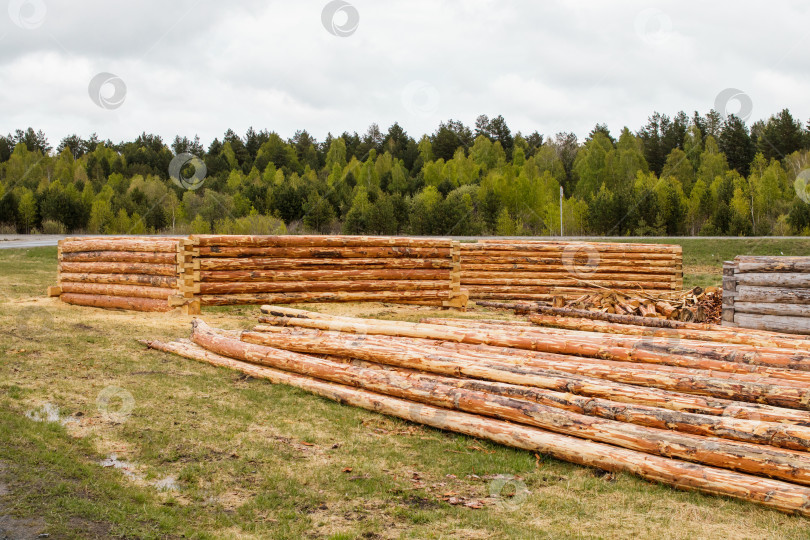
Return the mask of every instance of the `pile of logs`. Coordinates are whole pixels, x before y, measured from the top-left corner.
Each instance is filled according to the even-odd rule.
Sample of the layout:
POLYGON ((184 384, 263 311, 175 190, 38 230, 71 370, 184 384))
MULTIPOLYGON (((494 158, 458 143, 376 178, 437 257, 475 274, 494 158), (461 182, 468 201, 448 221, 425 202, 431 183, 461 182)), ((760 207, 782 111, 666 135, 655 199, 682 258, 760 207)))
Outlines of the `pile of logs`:
POLYGON ((682 289, 682 248, 676 245, 623 243, 504 240, 482 240, 477 243, 461 243, 462 285, 469 291, 471 300, 524 300, 549 301, 556 296, 562 296, 569 299, 579 297, 588 292, 608 289, 621 293, 636 293, 642 291, 651 294, 678 291, 682 289))
POLYGON ((393 237, 333 236, 238 236, 204 235, 192 237, 199 249, 199 298, 202 305, 320 302, 389 302, 464 308, 467 301, 466 292, 461 290, 459 267, 458 243, 447 239, 432 239, 393 237))
POLYGON ((182 253, 185 240, 177 237, 143 238, 131 237, 70 237, 58 242, 58 268, 57 285, 48 288, 49 296, 59 296, 62 301, 77 305, 143 311, 171 311, 174 306, 169 299, 174 297, 182 296, 185 283, 182 278, 185 260, 182 253))
POLYGON ((810 334, 810 257, 766 256, 738 256, 732 261, 723 263, 723 300, 722 319, 724 325, 802 334, 810 334))
POLYGON ((595 315, 638 319, 676 327, 663 329, 590 320, 590 331, 564 329, 538 313, 531 321, 437 319, 414 323, 340 317, 275 306, 263 306, 260 322, 252 331, 238 333, 216 330, 195 319, 190 341, 145 342, 149 347, 291 385, 334 400, 438 428, 490 440, 576 463, 611 471, 624 471, 674 487, 749 500, 786 512, 810 516, 810 341, 800 336, 730 329, 717 326, 601 313, 595 315))
POLYGON ((611 290, 607 290, 585 295, 569 300, 562 296, 553 296, 551 305, 556 307, 595 311, 625 315, 633 315, 674 320, 716 323, 720 323, 720 303, 723 292, 716 287, 696 287, 685 291, 653 294, 645 292, 635 293, 623 293, 611 290))

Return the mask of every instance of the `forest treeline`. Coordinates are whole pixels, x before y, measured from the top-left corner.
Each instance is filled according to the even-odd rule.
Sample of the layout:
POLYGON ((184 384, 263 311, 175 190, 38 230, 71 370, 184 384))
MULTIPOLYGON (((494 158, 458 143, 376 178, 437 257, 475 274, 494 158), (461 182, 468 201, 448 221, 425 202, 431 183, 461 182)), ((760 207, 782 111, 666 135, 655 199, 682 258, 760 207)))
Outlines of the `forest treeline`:
MULTIPOLYGON (((677 113, 673 118, 656 112, 636 133, 625 127, 615 138, 604 124, 598 124, 581 143, 573 133, 513 135, 503 117, 479 116, 473 128, 455 120, 442 122, 434 133, 413 139, 396 123, 384 132, 374 123, 363 135, 348 133, 318 141, 303 129, 287 140, 273 132, 249 130, 243 137, 229 130, 205 149, 198 138, 177 137, 168 145, 158 136, 144 133, 133 141, 116 143, 70 135, 53 148, 44 133, 30 128, 0 137, 0 232, 140 234, 145 233, 241 233, 264 234, 304 231, 326 233, 444 235, 559 235, 562 186, 562 224, 565 235, 810 235, 810 208, 804 170, 810 167, 810 131, 786 109, 749 127, 735 115, 677 113), (193 185, 169 177, 170 165, 177 154, 197 155, 205 164, 205 179, 193 185)), ((179 180, 202 168, 186 163, 179 180)))

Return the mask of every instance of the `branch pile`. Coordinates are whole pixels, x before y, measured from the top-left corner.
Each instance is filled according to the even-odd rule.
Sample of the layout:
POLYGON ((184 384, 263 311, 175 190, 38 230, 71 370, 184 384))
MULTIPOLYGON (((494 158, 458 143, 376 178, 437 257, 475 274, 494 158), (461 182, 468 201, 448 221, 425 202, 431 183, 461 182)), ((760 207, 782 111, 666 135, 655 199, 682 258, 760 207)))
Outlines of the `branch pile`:
POLYGON ((146 342, 147 346, 303 389, 334 400, 431 426, 546 454, 562 460, 612 471, 624 471, 681 489, 734 497, 810 517, 810 342, 794 336, 678 322, 681 327, 660 329, 590 319, 589 331, 546 324, 550 316, 537 313, 530 321, 432 319, 417 323, 339 317, 275 306, 262 306, 263 315, 252 331, 237 333, 218 331, 195 319, 190 341, 146 342))

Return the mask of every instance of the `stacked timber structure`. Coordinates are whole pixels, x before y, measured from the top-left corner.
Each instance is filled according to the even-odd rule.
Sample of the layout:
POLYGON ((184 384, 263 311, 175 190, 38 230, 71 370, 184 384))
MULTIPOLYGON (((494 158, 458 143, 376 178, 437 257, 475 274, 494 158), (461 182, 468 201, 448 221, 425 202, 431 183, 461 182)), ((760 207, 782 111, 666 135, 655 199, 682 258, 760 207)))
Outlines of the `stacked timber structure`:
POLYGON ((274 236, 195 235, 185 238, 104 237, 70 238, 60 241, 58 286, 49 288, 49 294, 72 304, 143 311, 169 311, 178 306, 188 314, 199 313, 201 305, 275 304, 309 302, 385 302, 466 308, 467 294, 461 287, 459 243, 448 239, 347 236, 274 236))
POLYGON ((599 289, 608 289, 622 293, 668 293, 681 290, 683 285, 682 246, 659 244, 507 240, 482 240, 477 243, 461 244, 462 286, 468 290, 472 299, 491 300, 520 300, 549 301, 554 297, 576 298, 599 289))
POLYGON ((725 262, 723 269, 723 302, 722 325, 729 326, 801 334, 810 334, 810 257, 766 256, 737 256, 734 260, 725 262))

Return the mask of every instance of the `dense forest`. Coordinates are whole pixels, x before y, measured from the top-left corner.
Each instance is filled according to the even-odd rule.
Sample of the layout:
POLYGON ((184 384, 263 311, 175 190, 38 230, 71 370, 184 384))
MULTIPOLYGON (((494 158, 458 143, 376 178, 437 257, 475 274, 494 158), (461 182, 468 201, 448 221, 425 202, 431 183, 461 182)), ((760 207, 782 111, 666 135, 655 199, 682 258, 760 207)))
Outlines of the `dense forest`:
POLYGON ((810 194, 805 188, 810 175, 810 131, 786 109, 749 127, 735 115, 679 113, 672 118, 655 112, 637 133, 625 127, 615 138, 604 124, 597 124, 584 141, 567 132, 552 135, 512 133, 503 117, 479 116, 473 128, 454 120, 442 122, 434 133, 414 140, 396 122, 385 133, 374 123, 365 134, 347 133, 318 142, 304 130, 286 140, 274 132, 249 130, 243 137, 229 130, 205 149, 198 138, 176 137, 169 146, 158 136, 144 133, 131 142, 115 142, 70 135, 53 148, 44 133, 30 128, 0 137, 0 232, 141 234, 146 233, 270 233, 297 232, 439 235, 558 235, 562 227, 565 235, 810 235, 810 194), (170 175, 171 161, 181 154, 197 155, 202 162, 186 163, 180 174, 170 175), (185 182, 197 170, 201 182, 185 182))

